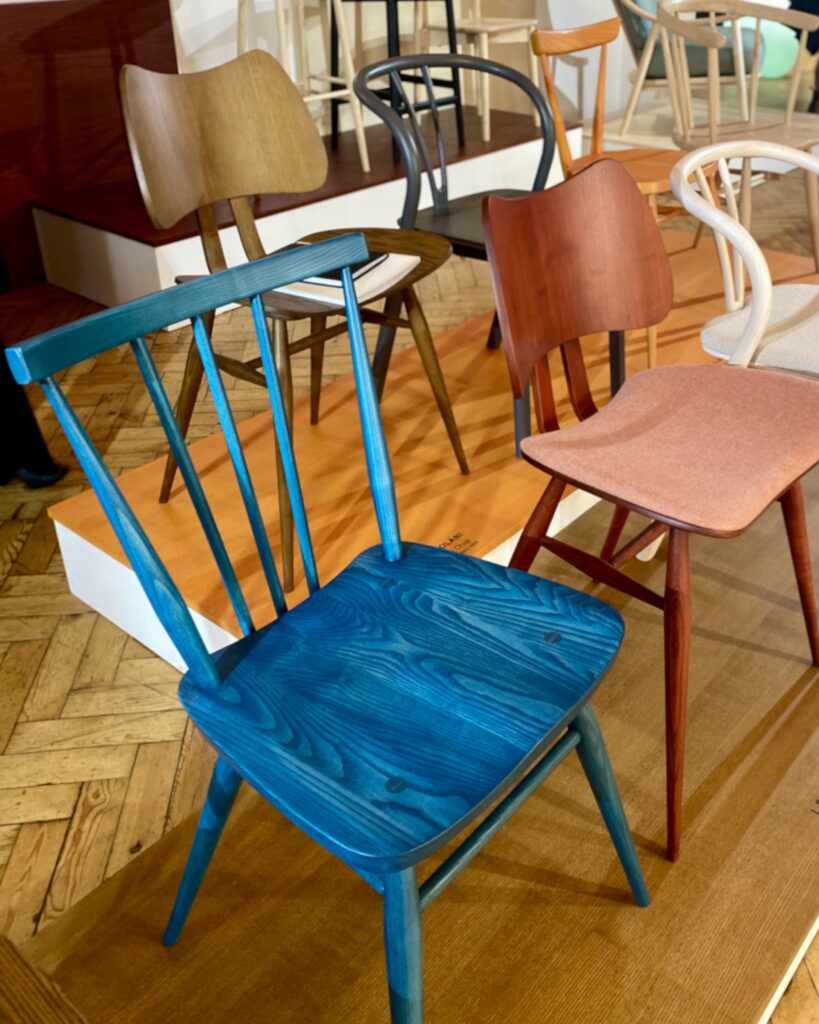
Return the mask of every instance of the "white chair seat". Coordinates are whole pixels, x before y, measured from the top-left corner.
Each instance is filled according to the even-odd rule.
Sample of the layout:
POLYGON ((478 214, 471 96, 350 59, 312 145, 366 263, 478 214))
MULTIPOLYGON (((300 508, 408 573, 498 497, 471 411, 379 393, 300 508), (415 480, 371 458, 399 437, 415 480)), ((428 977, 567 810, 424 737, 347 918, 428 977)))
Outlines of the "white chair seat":
MULTIPOLYGON (((768 328, 755 353, 753 365, 819 375, 819 285, 807 284, 782 284, 774 286, 772 293, 772 310, 768 328)), ((704 349, 711 355, 727 360, 731 359, 745 330, 750 312, 749 299, 743 308, 711 320, 702 328, 701 341, 704 349)))

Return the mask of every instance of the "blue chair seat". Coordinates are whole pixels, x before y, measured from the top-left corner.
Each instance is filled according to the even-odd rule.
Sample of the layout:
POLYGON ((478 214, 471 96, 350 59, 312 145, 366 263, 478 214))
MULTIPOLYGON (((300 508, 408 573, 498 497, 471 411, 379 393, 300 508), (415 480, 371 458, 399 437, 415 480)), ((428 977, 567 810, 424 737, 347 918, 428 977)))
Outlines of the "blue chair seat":
POLYGON ((218 688, 204 686, 190 673, 181 681, 180 698, 190 715, 227 762, 294 823, 352 866, 376 872, 393 871, 415 864, 463 828, 549 748, 599 683, 620 647, 624 627, 618 612, 596 599, 547 580, 437 548, 407 543, 400 561, 386 562, 380 547, 363 552, 340 575, 291 612, 229 648, 218 663, 225 682, 218 688))

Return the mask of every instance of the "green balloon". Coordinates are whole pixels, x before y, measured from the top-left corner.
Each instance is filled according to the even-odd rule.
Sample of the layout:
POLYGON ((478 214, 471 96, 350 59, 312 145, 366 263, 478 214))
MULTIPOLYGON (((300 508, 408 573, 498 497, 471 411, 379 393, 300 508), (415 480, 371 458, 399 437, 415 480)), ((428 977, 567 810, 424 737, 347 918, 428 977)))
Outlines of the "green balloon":
MULTIPOLYGON (((767 79, 775 79, 784 77, 792 70, 797 59, 799 48, 797 36, 792 29, 780 23, 769 21, 762 21, 762 58, 760 76, 767 79)), ((746 17, 739 20, 740 26, 756 32, 756 18, 746 17)))

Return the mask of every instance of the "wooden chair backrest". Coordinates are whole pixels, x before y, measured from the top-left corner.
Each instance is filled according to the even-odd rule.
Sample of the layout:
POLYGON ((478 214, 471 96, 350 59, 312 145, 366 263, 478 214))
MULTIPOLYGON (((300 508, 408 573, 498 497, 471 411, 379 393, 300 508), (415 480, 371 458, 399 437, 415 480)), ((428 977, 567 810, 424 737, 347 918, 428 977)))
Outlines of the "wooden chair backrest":
POLYGON ((190 212, 196 210, 210 271, 224 269, 226 264, 218 234, 214 203, 229 200, 245 252, 251 260, 265 255, 247 197, 267 193, 304 193, 320 187, 326 179, 328 163, 323 142, 303 98, 275 58, 267 52, 252 50, 225 64, 206 71, 187 74, 163 74, 130 65, 121 69, 121 92, 124 116, 134 166, 148 213, 156 227, 169 228, 190 212))
POLYGON ((534 53, 540 58, 547 94, 554 119, 557 146, 565 176, 572 174, 573 159, 569 146, 565 123, 561 113, 550 62, 550 58, 600 47, 600 56, 596 88, 591 153, 595 154, 602 151, 603 135, 605 116, 605 90, 607 45, 618 36, 621 25, 618 17, 573 29, 561 30, 537 30, 532 33, 531 42, 534 53))
POLYGON ((385 558, 394 562, 402 556, 392 475, 349 265, 365 260, 369 254, 362 234, 351 234, 270 256, 148 296, 70 324, 7 349, 8 362, 18 383, 40 382, 147 597, 189 670, 204 684, 221 682, 217 666, 205 647, 183 597, 53 376, 73 364, 129 343, 173 452, 242 633, 246 636, 256 628, 205 493, 144 338, 171 324, 190 319, 246 515, 275 611, 279 617, 288 611, 259 505, 204 318, 212 310, 230 303, 249 300, 255 331, 267 380, 274 428, 269 463, 273 468, 275 445, 280 452, 309 594, 320 586, 281 389, 273 358, 263 299, 265 292, 341 267, 346 312, 370 484, 385 558))
POLYGON ((644 328, 664 320, 672 304, 673 288, 670 265, 655 219, 629 172, 616 162, 606 159, 596 162, 558 186, 514 200, 491 196, 484 201, 484 229, 498 315, 514 393, 519 397, 533 372, 545 430, 558 427, 547 357, 552 348, 560 348, 572 403, 581 420, 594 411, 578 339, 596 332, 644 328))
POLYGON ((538 190, 544 188, 553 161, 555 132, 553 118, 542 92, 531 79, 512 68, 494 61, 466 54, 437 53, 408 55, 385 59, 360 69, 354 79, 354 91, 364 105, 386 123, 400 152, 407 178, 407 187, 400 224, 404 228, 415 227, 425 176, 436 212, 445 212, 449 204, 448 168, 444 129, 432 79, 433 73, 440 69, 475 72, 500 78, 518 88, 528 99, 537 112, 542 143, 532 188, 538 190), (409 73, 425 86, 428 109, 431 115, 422 127, 413 103, 407 95, 403 75, 409 73), (397 100, 395 109, 380 87, 386 83, 397 100), (431 152, 426 138, 430 135, 435 150, 431 152), (386 82, 373 85, 380 78, 386 82))
POLYGON ((750 131, 756 125, 762 46, 762 22, 767 20, 785 25, 799 32, 799 53, 791 74, 784 123, 789 124, 792 120, 798 92, 800 68, 806 51, 808 34, 819 27, 819 16, 740 0, 663 0, 658 7, 658 21, 667 38, 671 59, 667 72, 670 87, 674 93, 682 127, 680 142, 685 145, 689 140, 696 123, 686 49, 686 39, 707 48, 708 113, 707 120, 710 142, 718 142, 720 125, 724 122, 720 81, 719 50, 728 44, 728 38, 717 28, 729 22, 737 93, 737 108, 732 114, 731 124, 747 124, 750 131), (754 47, 750 74, 746 68, 740 22, 743 17, 755 19, 754 47))

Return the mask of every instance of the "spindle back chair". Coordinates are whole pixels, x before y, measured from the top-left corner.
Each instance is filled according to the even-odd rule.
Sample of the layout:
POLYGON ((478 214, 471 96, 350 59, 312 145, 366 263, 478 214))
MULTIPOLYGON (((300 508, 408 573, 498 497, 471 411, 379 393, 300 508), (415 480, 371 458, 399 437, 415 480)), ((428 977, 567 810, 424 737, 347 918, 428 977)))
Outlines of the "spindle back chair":
POLYGON ((739 0, 661 0, 657 14, 661 29, 668 37, 671 61, 667 71, 679 114, 679 130, 675 140, 683 148, 690 149, 722 139, 765 138, 804 149, 819 143, 819 116, 795 113, 802 63, 807 50, 807 35, 819 27, 819 16, 798 11, 739 0), (763 117, 758 102, 762 59, 762 25, 764 21, 776 22, 799 32, 799 53, 792 70, 784 115, 779 111, 770 111, 763 117), (686 43, 693 43, 707 47, 707 115, 698 122, 691 84, 686 43), (730 41, 735 72, 736 104, 725 105, 721 87, 720 52, 730 41), (746 69, 741 19, 754 19, 754 40, 750 72, 746 69), (725 115, 730 108, 730 121, 725 115))
POLYGON ((40 381, 153 607, 189 668, 180 685, 180 700, 219 755, 165 938, 166 945, 176 942, 204 877, 243 778, 279 811, 352 868, 384 898, 384 933, 393 1024, 422 1024, 421 914, 557 766, 576 749, 638 904, 647 905, 648 895, 598 725, 587 702, 620 648, 624 628, 617 612, 588 595, 458 553, 402 541, 388 456, 350 268, 369 255, 360 233, 268 257, 99 314, 9 349, 9 362, 19 383, 40 381), (381 540, 321 589, 280 386, 274 368, 263 297, 270 289, 341 267, 367 472, 381 540), (179 466, 244 636, 214 656, 205 649, 186 603, 76 416, 55 376, 68 365, 129 343, 179 466), (144 336, 185 318, 190 320, 277 617, 266 625, 254 622, 144 336), (309 592, 308 600, 288 610, 206 323, 207 311, 230 302, 249 302, 263 366, 269 374, 273 430, 281 455, 309 592), (419 887, 416 865, 487 813, 460 844, 419 887))

